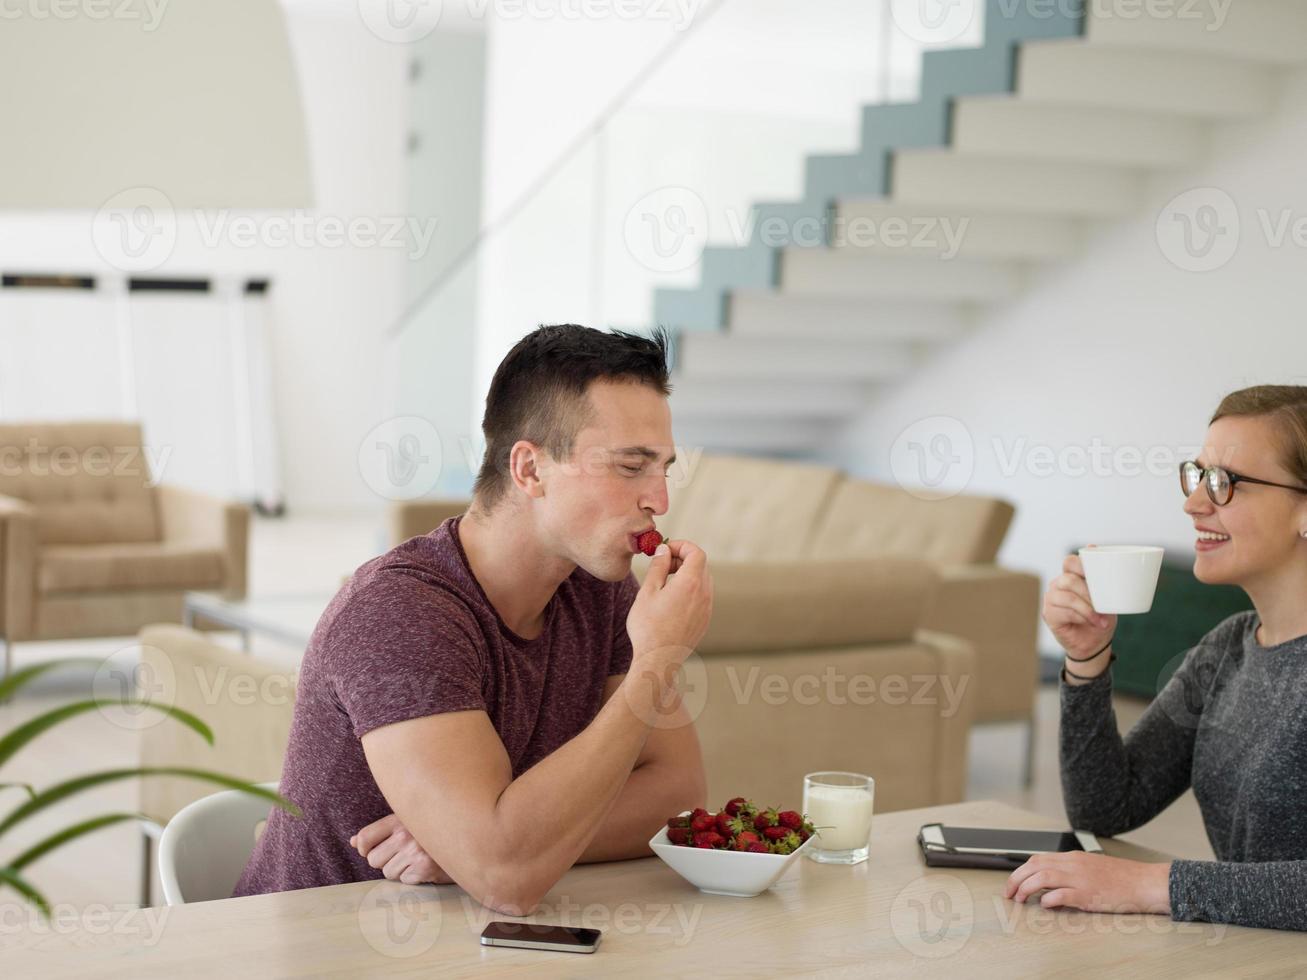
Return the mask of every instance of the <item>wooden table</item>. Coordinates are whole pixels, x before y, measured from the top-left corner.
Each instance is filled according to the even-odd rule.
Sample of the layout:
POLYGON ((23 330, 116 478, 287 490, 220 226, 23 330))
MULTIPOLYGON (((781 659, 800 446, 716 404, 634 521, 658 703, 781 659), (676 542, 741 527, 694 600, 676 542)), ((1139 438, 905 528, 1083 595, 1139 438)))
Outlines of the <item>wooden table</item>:
MULTIPOLYGON (((455 886, 405 886, 384 880, 137 912, 129 920, 53 930, 16 923, 12 912, 0 917, 0 963, 4 977, 271 977, 651 975, 724 977, 805 974, 900 976, 1081 976, 1106 973, 1143 977, 1283 975, 1307 967, 1307 935, 1172 921, 1168 917, 1095 914, 1017 905, 1002 898, 1005 872, 925 868, 914 840, 920 824, 935 820, 961 825, 1053 828, 1057 822, 1001 804, 980 801, 876 816, 869 861, 853 867, 822 865, 801 859, 772 890, 750 900, 701 894, 655 858, 573 868, 551 891, 535 920, 601 928, 604 936, 598 953, 587 955, 481 947, 477 937, 492 915, 455 886)), ((1167 856, 1119 841, 1105 841, 1111 855, 1163 861, 1167 856)))

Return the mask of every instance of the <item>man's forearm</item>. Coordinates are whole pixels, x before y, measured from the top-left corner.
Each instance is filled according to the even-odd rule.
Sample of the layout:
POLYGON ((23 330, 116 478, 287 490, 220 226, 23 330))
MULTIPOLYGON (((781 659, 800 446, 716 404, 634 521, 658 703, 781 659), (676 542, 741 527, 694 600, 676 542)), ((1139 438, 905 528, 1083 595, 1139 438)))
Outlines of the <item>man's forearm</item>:
POLYGON ((706 793, 702 765, 676 764, 651 761, 634 768, 620 794, 603 820, 599 829, 579 859, 579 863, 629 859, 651 855, 649 840, 671 815, 706 804, 706 793))
MULTIPOLYGON (((675 695, 674 689, 658 690, 633 670, 584 731, 510 783, 498 798, 492 820, 484 830, 503 855, 503 868, 520 900, 507 903, 525 906, 533 896, 537 900, 579 859, 599 831, 603 819, 623 791, 651 729, 649 720, 656 716, 653 701, 675 695)), ((496 898, 491 887, 482 900, 496 898)))

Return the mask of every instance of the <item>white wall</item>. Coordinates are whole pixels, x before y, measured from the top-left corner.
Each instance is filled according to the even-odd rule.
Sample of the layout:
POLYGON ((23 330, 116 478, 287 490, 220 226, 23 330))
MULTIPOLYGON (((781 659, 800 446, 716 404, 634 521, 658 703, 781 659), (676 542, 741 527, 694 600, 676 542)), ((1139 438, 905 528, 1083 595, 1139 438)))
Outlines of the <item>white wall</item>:
POLYGON ((1307 192, 1299 164, 1307 155, 1307 74, 1297 74, 1287 83, 1282 110, 1269 120, 1220 132, 1211 161, 1193 172, 1159 180, 1153 205, 1135 219, 1097 235, 1084 257, 1045 275, 1021 300, 985 319, 969 337, 936 355, 921 371, 874 403, 825 453, 858 474, 914 482, 919 457, 927 461, 926 475, 946 488, 998 495, 1016 502, 1018 513, 999 560, 1050 578, 1058 573, 1065 548, 1085 543, 1163 543, 1173 555, 1191 554, 1193 537, 1172 463, 1201 444, 1208 419, 1225 392, 1256 383, 1307 383, 1307 332, 1303 326, 1303 284, 1307 266, 1307 238, 1275 245, 1266 238, 1259 213, 1307 220, 1307 192), (1190 188, 1211 188, 1178 202, 1189 213, 1211 204, 1233 243, 1232 207, 1241 221, 1237 247, 1223 268, 1184 272, 1167 255, 1180 258, 1170 200, 1190 188), (1149 474, 1145 453, 1153 450, 1156 475, 1149 474), (1051 459, 1029 451, 1049 446, 1051 459), (1098 448, 1098 467, 1089 453, 1098 448))
MULTIPOLYGON (((300 247, 260 243, 247 248, 224 237, 215 247, 206 244, 191 213, 179 212, 176 244, 157 275, 251 275, 271 277, 273 284, 268 300, 276 415, 286 494, 291 507, 301 512, 380 508, 382 502, 359 475, 358 450, 366 432, 394 412, 395 395, 384 367, 382 333, 399 313, 405 296, 408 249, 321 243, 300 247)), ((302 91, 313 184, 315 221, 402 218, 407 211, 406 134, 408 122, 408 46, 381 40, 364 28, 354 4, 298 3, 287 5, 287 26, 297 77, 302 91)), ((90 237, 90 211, 0 211, 0 268, 9 271, 117 273, 97 252, 90 237)), ((175 358, 176 372, 209 370, 201 349, 191 350, 192 359, 175 358)), ((185 454, 205 454, 203 439, 174 446, 174 461, 185 472, 185 454)), ((196 432, 206 432, 223 421, 215 405, 210 416, 197 419, 196 432)), ((273 212, 248 212, 263 225, 273 212)), ((196 410, 196 405, 178 403, 174 411, 196 410)), ((240 59, 233 53, 231 69, 239 72, 240 59)), ((60 395, 56 390, 49 399, 56 408, 60 395)), ((159 34, 166 40, 166 18, 159 34)))

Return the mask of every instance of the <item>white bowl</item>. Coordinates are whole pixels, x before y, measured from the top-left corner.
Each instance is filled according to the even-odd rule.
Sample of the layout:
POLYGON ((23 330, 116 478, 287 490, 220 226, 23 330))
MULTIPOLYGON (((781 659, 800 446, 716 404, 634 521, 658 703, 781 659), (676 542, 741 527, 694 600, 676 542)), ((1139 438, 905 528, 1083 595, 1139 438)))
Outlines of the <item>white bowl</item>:
POLYGON ((665 825, 649 842, 649 846, 664 862, 685 879, 706 893, 743 897, 756 896, 775 884, 798 856, 813 842, 815 834, 788 855, 758 853, 700 848, 673 844, 669 841, 665 825))

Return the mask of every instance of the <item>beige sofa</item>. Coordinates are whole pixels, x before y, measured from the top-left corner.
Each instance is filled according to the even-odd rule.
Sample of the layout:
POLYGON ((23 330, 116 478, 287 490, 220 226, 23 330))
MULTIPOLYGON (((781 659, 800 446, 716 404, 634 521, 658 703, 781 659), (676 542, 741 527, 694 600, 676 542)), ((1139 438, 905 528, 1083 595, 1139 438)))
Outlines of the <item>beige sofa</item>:
MULTIPOLYGON (((997 567, 995 558, 1015 511, 1005 501, 970 495, 925 500, 896 486, 851 478, 830 467, 770 459, 708 455, 681 448, 669 478, 670 508, 656 523, 666 536, 690 538, 704 548, 717 578, 739 565, 784 561, 801 567, 786 579, 792 583, 812 576, 828 563, 854 560, 872 563, 865 572, 852 569, 854 602, 873 604, 877 560, 904 556, 929 562, 939 576, 922 615, 921 628, 966 639, 976 654, 976 723, 1022 722, 1026 727, 1025 785, 1031 784, 1040 584, 1038 576, 997 567), (858 588, 856 578, 865 575, 867 588, 858 588)), ((388 517, 392 544, 425 532, 466 508, 466 500, 425 500, 395 504, 388 517)))
POLYGON ((128 421, 0 425, 0 642, 4 645, 6 674, 11 664, 9 645, 18 641, 135 634, 146 623, 182 620, 182 596, 188 589, 212 589, 234 598, 245 595, 249 508, 175 486, 153 485, 139 425, 128 421))

